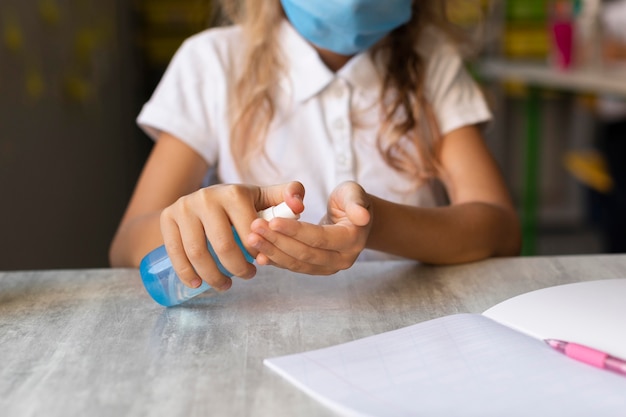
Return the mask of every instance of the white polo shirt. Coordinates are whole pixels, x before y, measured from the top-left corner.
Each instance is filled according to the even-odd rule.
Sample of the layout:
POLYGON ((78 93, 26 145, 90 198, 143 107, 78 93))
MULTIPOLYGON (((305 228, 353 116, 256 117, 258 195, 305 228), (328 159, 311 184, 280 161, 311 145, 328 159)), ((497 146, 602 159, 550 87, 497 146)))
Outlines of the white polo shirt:
MULTIPOLYGON (((421 184, 417 178, 408 178, 388 166, 379 153, 376 142, 381 112, 379 100, 382 83, 375 64, 368 53, 358 54, 336 73, 328 69, 311 46, 285 21, 280 29, 280 43, 286 67, 275 102, 275 113, 266 142, 266 152, 271 164, 261 157, 253 170, 256 184, 266 185, 298 180, 306 187, 303 221, 318 223, 325 213, 328 196, 339 183, 348 180, 355 180, 369 193, 390 201, 417 206, 434 206, 440 204, 429 184, 421 184)), ((150 100, 145 104, 138 118, 139 125, 154 139, 163 130, 181 139, 201 155, 215 170, 220 183, 241 183, 242 179, 236 169, 231 153, 228 117, 229 100, 228 93, 241 71, 243 35, 239 26, 206 30, 186 40, 177 52, 150 100)), ((491 116, 480 90, 465 70, 460 55, 434 31, 430 29, 416 48, 427 59, 426 96, 432 104, 442 135, 462 126, 487 121, 491 116)))

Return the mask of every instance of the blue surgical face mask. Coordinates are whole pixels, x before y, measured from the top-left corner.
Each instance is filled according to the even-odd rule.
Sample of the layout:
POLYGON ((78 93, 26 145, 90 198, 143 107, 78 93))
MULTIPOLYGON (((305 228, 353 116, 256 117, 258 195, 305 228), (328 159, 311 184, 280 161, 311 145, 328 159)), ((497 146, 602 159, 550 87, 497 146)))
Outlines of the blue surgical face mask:
POLYGON ((281 0, 283 8, 290 22, 303 37, 316 46, 344 55, 352 55, 367 49, 375 44, 391 31, 410 20, 412 0, 281 0))

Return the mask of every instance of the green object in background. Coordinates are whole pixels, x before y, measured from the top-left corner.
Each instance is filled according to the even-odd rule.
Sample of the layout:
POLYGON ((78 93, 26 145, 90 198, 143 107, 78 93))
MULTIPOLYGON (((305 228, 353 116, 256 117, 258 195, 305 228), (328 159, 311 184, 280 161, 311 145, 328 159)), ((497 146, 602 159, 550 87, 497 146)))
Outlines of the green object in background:
POLYGON ((547 17, 547 4, 546 0, 508 0, 506 3, 506 16, 508 21, 545 21, 547 17))
POLYGON ((549 42, 547 29, 548 9, 548 2, 545 0, 509 0, 505 2, 506 22, 505 29, 502 38, 502 50, 507 57, 514 59, 544 59, 548 56, 549 42))
POLYGON ((529 89, 526 104, 526 118, 527 122, 526 131, 526 140, 524 152, 524 182, 522 212, 522 256, 531 256, 536 254, 537 214, 538 201, 539 155, 539 137, 541 129, 540 110, 540 95, 538 89, 531 87, 529 89))

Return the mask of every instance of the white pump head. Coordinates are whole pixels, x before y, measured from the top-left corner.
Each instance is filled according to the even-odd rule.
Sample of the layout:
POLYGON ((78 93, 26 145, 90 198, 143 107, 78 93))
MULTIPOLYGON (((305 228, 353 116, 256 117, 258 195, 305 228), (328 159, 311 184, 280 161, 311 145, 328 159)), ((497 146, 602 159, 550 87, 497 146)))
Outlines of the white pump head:
POLYGON ((299 219, 300 215, 294 213, 288 206, 284 201, 278 205, 267 208, 258 212, 259 217, 269 221, 275 217, 285 218, 290 219, 299 219))

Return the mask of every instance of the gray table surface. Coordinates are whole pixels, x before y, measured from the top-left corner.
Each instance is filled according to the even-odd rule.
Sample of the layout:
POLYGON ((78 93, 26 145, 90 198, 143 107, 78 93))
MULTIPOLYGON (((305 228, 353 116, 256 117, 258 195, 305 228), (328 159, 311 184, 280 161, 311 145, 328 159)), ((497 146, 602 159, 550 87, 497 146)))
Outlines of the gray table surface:
POLYGON ((580 256, 504 258, 448 267, 435 267, 406 262, 362 263, 331 277, 310 277, 265 266, 252 281, 236 280, 231 290, 223 294, 205 294, 181 306, 165 309, 151 300, 142 287, 137 269, 60 270, 0 272, 0 414, 4 416, 328 416, 337 415, 284 380, 262 364, 264 358, 329 346, 458 312, 480 312, 505 299, 539 288, 572 282, 626 277, 626 255, 588 255, 580 256))

